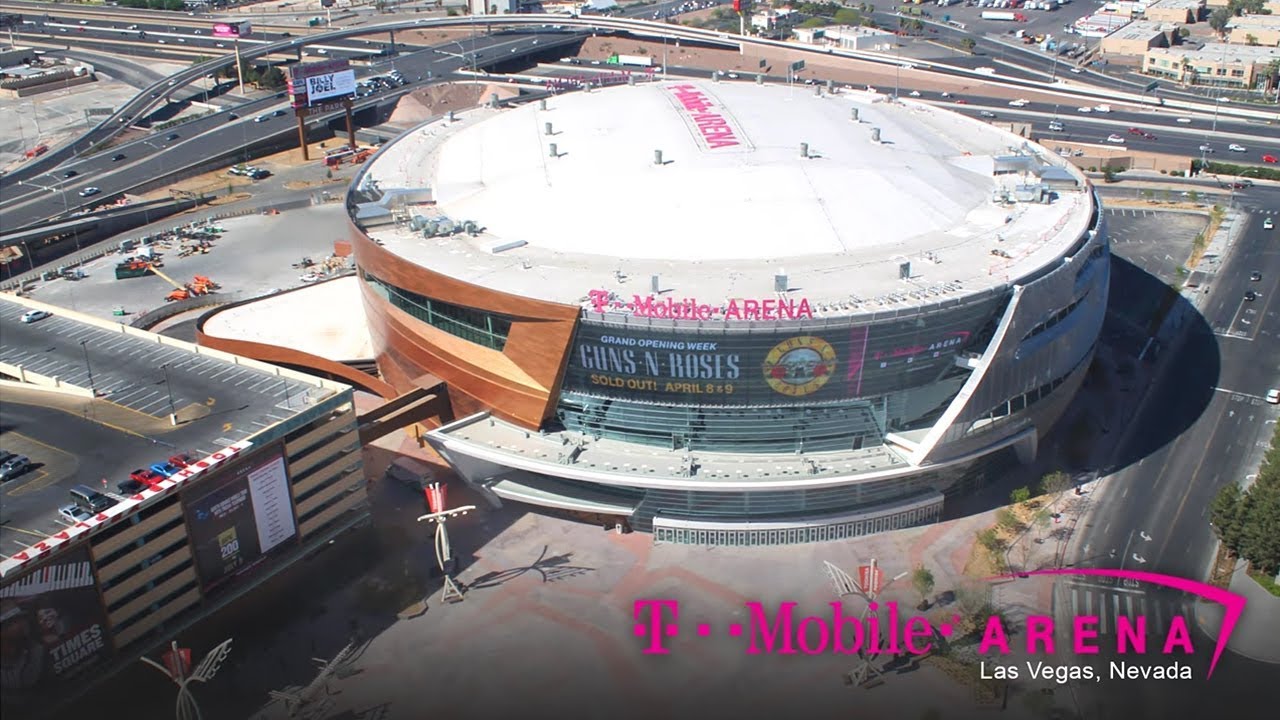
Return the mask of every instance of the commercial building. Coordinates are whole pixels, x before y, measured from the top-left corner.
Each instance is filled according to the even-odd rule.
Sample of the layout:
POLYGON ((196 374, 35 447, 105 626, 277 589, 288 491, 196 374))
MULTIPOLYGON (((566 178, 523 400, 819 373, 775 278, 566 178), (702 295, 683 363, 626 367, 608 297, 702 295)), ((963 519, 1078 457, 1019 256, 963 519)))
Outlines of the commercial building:
POLYGON ((881 29, 861 26, 837 25, 817 28, 797 28, 792 31, 797 41, 809 44, 829 45, 848 50, 874 51, 890 49, 896 45, 896 36, 881 29))
POLYGON ((1280 58, 1280 48, 1270 47, 1237 45, 1228 43, 1210 43, 1198 48, 1177 47, 1151 49, 1144 55, 1143 72, 1152 76, 1169 78, 1188 85, 1207 85, 1248 89, 1257 86, 1265 77, 1265 70, 1272 61, 1280 58))
POLYGON ((1275 47, 1280 46, 1280 15, 1247 15, 1233 18, 1227 25, 1228 35, 1228 41, 1233 44, 1269 47, 1275 47))
POLYGON ((770 9, 752 14, 750 22, 752 28, 764 31, 774 31, 791 27, 800 16, 791 8, 780 8, 778 9, 770 9))
MULTIPOLYGON (((153 440, 159 462, 180 442, 187 459, 170 477, 127 495, 97 484, 97 473, 108 473, 110 458, 85 458, 79 465, 95 479, 60 476, 51 459, 44 477, 11 480, 5 490, 24 492, 5 498, 5 533, 11 523, 26 528, 26 547, 0 561, 0 640, 3 644, 3 706, 6 717, 19 718, 76 696, 114 668, 128 663, 235 599, 368 517, 367 500, 352 393, 348 386, 15 297, 2 296, 0 314, 5 334, 3 371, 31 382, 46 381, 20 363, 42 369, 60 361, 69 345, 75 355, 99 360, 89 373, 90 394, 102 397, 110 388, 116 412, 165 426, 164 412, 173 411, 181 426, 153 440), (145 405, 121 406, 131 397, 154 391, 130 379, 143 375, 164 378, 170 401, 159 400, 160 418, 150 418, 145 405), (74 516, 59 509, 74 483, 89 483, 104 504, 74 516), (53 318, 21 325, 17 318, 29 309, 52 310, 53 318), (228 407, 217 416, 200 409, 210 391, 228 407), (38 353, 27 352, 33 338, 40 338, 38 353)), ((74 392, 75 373, 65 363, 56 369, 58 393, 74 392)), ((126 468, 114 480, 128 480, 126 468)), ((49 460, 58 449, 45 447, 49 460)))
POLYGON ((509 109, 484 108, 419 126, 384 146, 354 180, 346 202, 360 285, 381 376, 402 392, 439 380, 446 386, 450 412, 426 439, 461 475, 492 502, 516 501, 613 518, 664 541, 746 545, 796 543, 849 537, 936 520, 948 493, 964 492, 1009 458, 1032 459, 1040 438, 1066 408, 1091 363, 1107 302, 1109 263, 1104 217, 1087 178, 1054 154, 1006 131, 947 110, 870 93, 798 93, 786 86, 690 81, 648 83, 566 95, 509 109))
POLYGON ((1162 22, 1144 21, 1135 21, 1104 37, 1100 43, 1100 52, 1105 55, 1119 55, 1142 56, 1150 49, 1170 46, 1177 31, 1177 26, 1162 22))
POLYGON ((1205 11, 1205 0, 1159 0, 1146 6, 1143 16, 1147 21, 1166 23, 1191 24, 1197 22, 1202 16, 1205 11))
POLYGON ((1073 32, 1083 37, 1096 38, 1103 38, 1122 29, 1132 21, 1128 14, 1118 14, 1101 12, 1082 17, 1075 21, 1072 26, 1073 32))

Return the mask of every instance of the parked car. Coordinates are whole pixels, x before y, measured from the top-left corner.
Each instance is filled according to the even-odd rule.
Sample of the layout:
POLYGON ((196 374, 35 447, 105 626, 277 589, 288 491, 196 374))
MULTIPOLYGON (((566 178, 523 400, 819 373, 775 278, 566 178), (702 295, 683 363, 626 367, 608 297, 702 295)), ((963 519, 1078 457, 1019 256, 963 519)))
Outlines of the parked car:
POLYGON ((18 456, 14 453, 4 450, 0 450, 0 465, 2 465, 10 460, 18 456))
POLYGON ((1266 401, 1271 404, 1280 404, 1280 389, 1276 389, 1272 388, 1266 394, 1266 401))
POLYGON ((188 454, 183 453, 172 456, 168 459, 168 463, 180 469, 186 468, 196 462, 196 458, 188 454))
POLYGON ((52 316, 52 313, 42 310, 31 310, 21 315, 21 323, 28 324, 34 323, 52 316))
POLYGON ((60 507, 58 511, 61 518, 70 524, 74 524, 86 521, 93 517, 93 513, 86 510, 73 503, 60 507))
POLYGON ((149 488, 150 485, 130 479, 121 482, 117 484, 117 488, 120 494, 127 496, 133 495, 149 488))
POLYGON ((130 480, 148 485, 152 485, 160 482, 166 478, 164 476, 149 469, 136 469, 130 473, 130 480))
POLYGON ((7 460, 2 464, 0 464, 0 482, 7 482, 23 474, 31 468, 30 460, 25 456, 18 455, 7 460))
POLYGON ((167 478, 177 473, 180 468, 175 467, 167 462, 150 465, 150 470, 166 478, 167 478))

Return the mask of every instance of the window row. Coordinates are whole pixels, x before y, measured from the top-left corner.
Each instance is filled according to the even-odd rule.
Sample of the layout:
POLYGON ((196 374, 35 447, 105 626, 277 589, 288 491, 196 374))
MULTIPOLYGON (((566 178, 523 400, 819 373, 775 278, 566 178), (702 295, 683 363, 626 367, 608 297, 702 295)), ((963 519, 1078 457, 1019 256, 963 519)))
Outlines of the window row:
POLYGON ((511 328, 511 319, 502 316, 437 300, 392 285, 362 270, 360 275, 369 285, 395 307, 435 328, 470 342, 499 351, 503 349, 511 328))
POLYGON ((1088 296, 1088 292, 1085 295, 1058 311, 1052 316, 1033 327, 1023 338, 1023 342, 1041 334, 1051 329, 1064 320, 1082 304, 1088 296))

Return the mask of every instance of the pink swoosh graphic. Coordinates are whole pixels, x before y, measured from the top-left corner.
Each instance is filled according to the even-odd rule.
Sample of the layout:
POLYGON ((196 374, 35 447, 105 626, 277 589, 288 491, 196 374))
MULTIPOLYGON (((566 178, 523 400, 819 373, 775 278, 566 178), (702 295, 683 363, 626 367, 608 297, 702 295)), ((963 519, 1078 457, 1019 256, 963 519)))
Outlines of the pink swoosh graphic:
POLYGON ((1139 571, 1095 568, 1051 568, 1016 574, 994 576, 988 580, 1015 578, 1021 575, 1086 575, 1130 579, 1176 589, 1224 605, 1225 613, 1216 643, 1216 647, 1206 677, 1210 678, 1247 603, 1247 598, 1206 584, 1174 576, 1139 571))

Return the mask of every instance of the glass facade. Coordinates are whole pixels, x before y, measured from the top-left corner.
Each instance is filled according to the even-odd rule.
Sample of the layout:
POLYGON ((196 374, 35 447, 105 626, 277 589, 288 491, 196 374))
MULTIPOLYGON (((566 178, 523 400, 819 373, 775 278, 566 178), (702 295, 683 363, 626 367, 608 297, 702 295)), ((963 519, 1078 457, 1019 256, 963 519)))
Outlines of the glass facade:
POLYGON ((360 276, 371 288, 395 307, 436 328, 462 339, 499 351, 503 350, 511 325, 511 320, 505 317, 440 301, 400 288, 361 270, 360 276))
POLYGON ((874 323, 741 331, 724 326, 688 330, 627 327, 584 320, 578 328, 559 398, 557 418, 563 428, 591 436, 676 449, 746 453, 776 453, 846 451, 883 445, 885 434, 930 426, 958 393, 970 371, 957 365, 956 355, 984 348, 1007 300, 1001 295, 969 303, 874 323))

